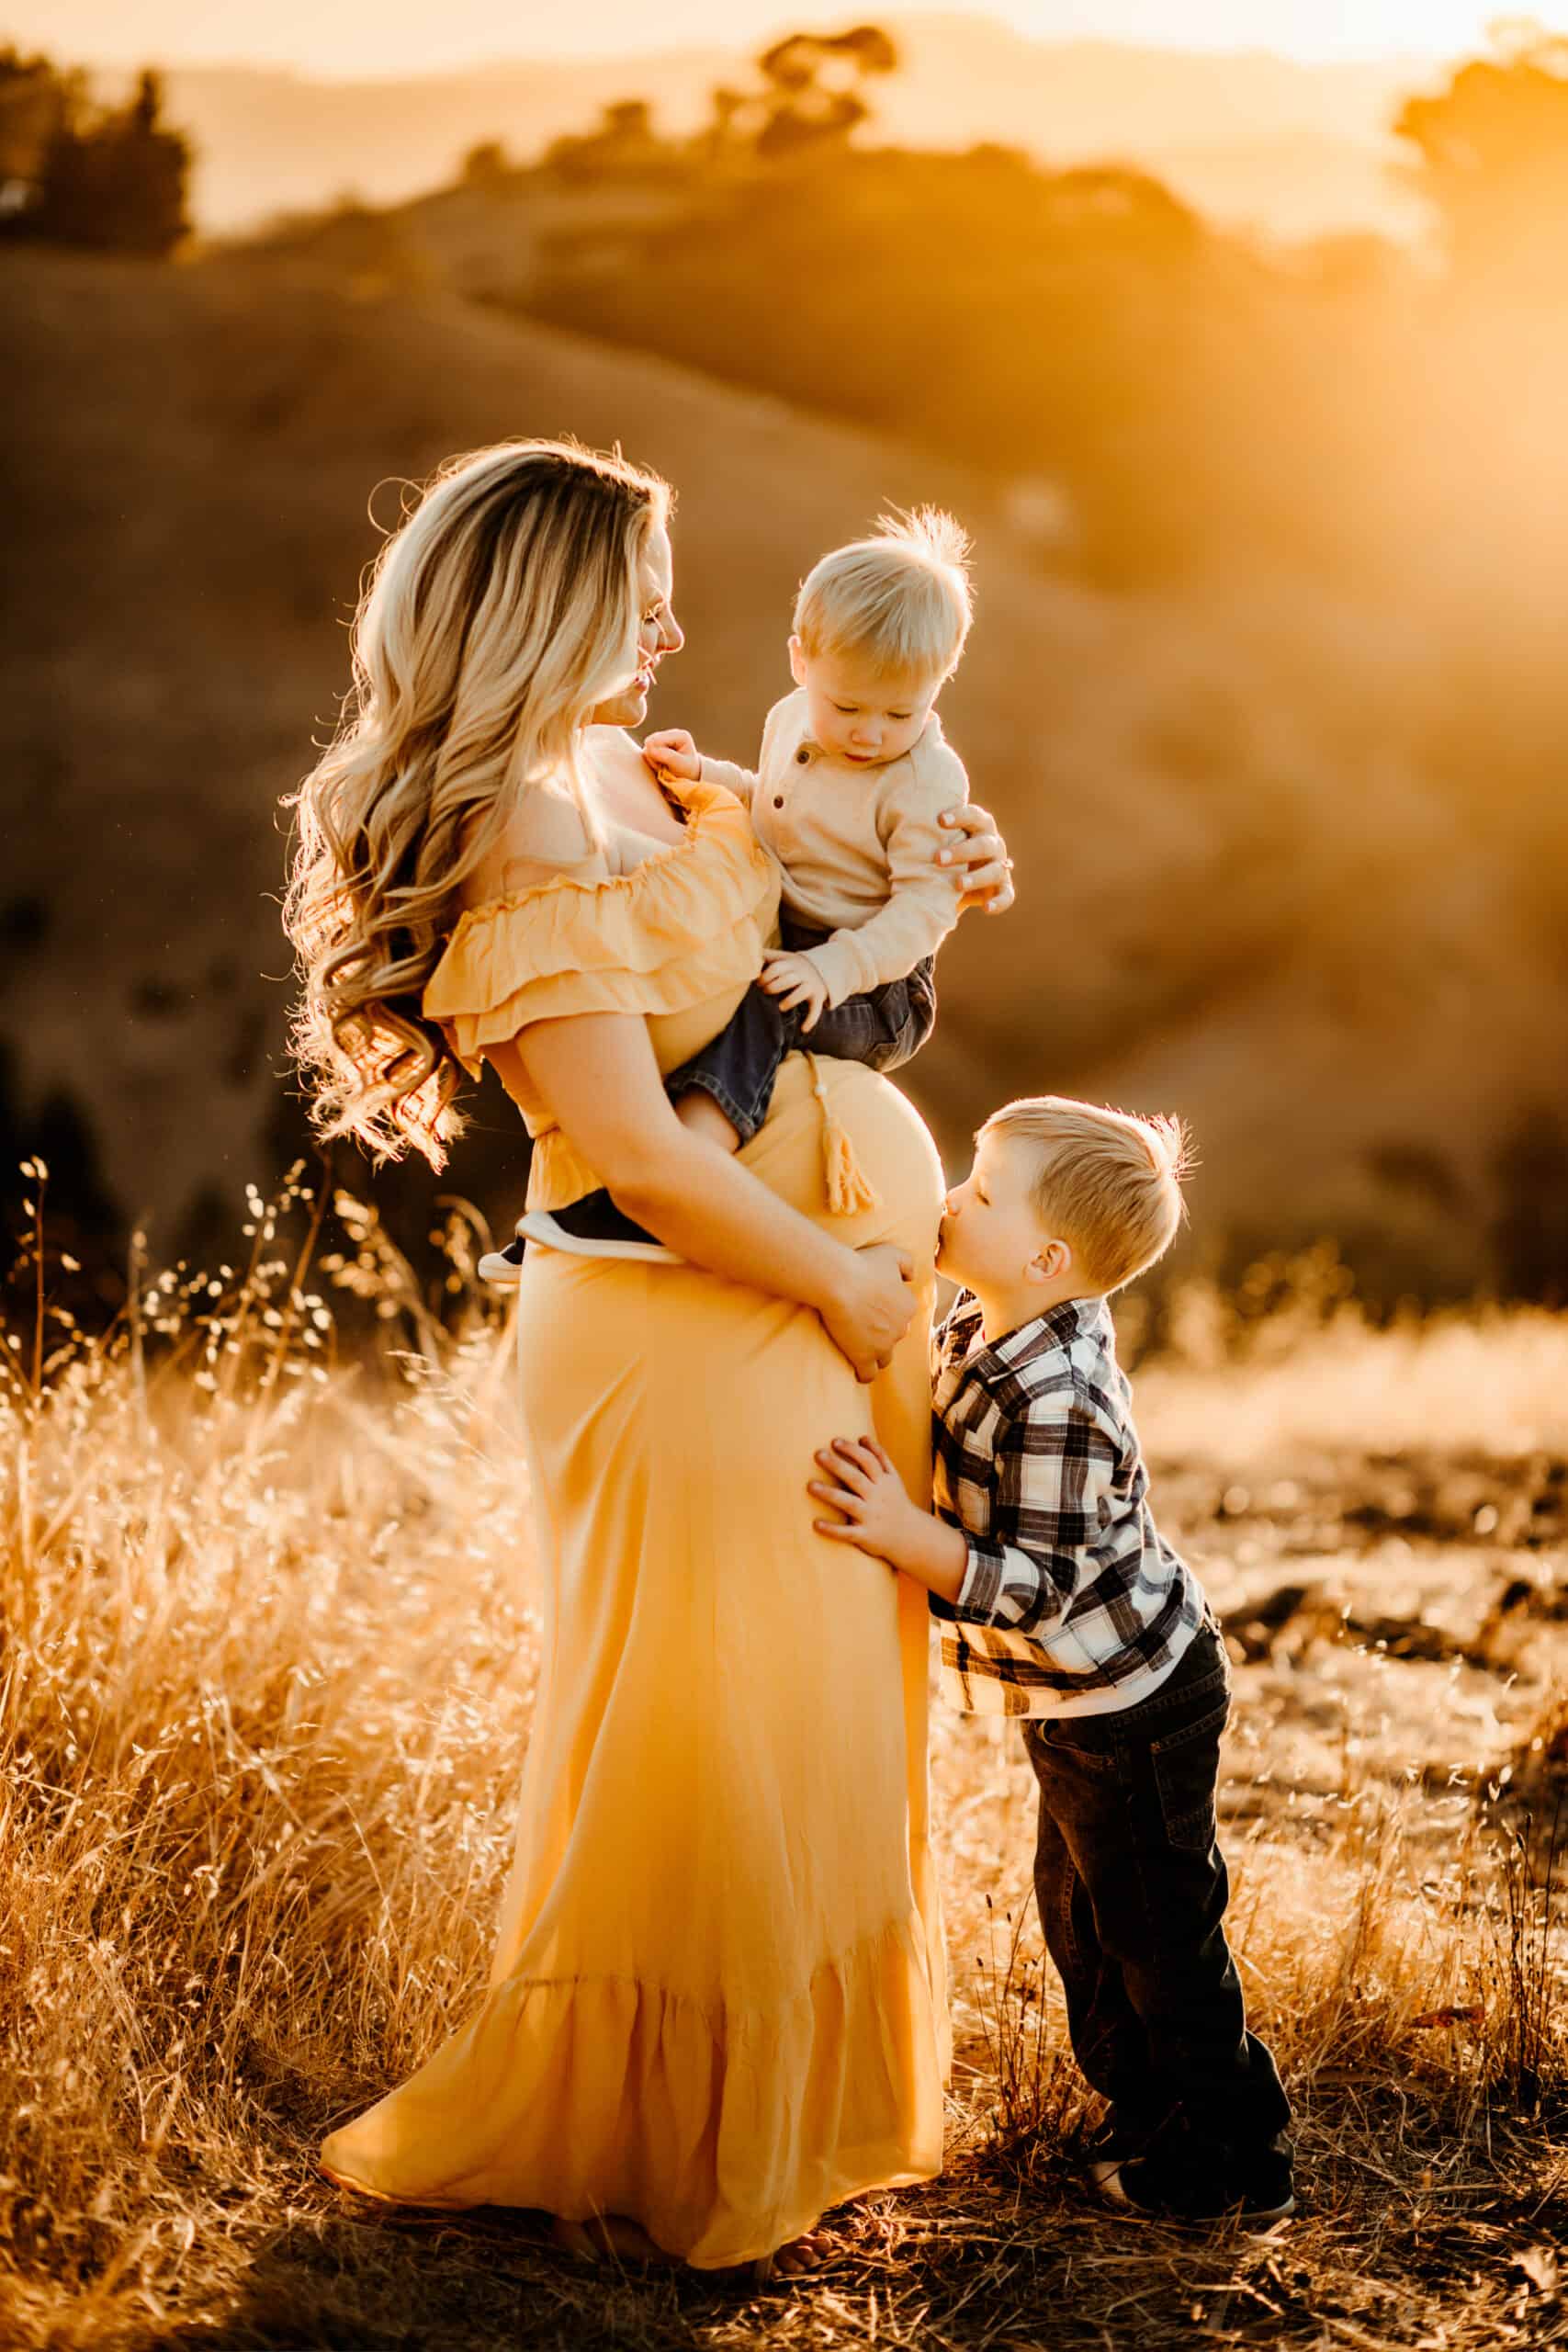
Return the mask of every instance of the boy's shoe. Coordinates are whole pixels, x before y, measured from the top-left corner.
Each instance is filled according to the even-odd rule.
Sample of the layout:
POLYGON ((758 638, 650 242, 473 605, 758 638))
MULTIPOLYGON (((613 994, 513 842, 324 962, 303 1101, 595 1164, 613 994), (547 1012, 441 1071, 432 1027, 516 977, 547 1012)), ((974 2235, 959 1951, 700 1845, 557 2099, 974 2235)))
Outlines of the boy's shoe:
POLYGON ((1094 2134, 1084 2142, 1078 2154, 1082 2173, 1094 2187, 1102 2190, 1122 2165, 1142 2157, 1148 2152, 1158 2126, 1150 2125, 1139 2130, 1119 2118, 1113 2109, 1094 2134))
POLYGON ((1143 2218, 1172 2223, 1200 2226, 1231 2221, 1244 2230, 1267 2231, 1295 2211, 1292 2165, 1288 2153, 1269 2146, 1244 2154, 1171 2140, 1143 2155, 1123 2161, 1100 2184, 1106 2199, 1143 2218))

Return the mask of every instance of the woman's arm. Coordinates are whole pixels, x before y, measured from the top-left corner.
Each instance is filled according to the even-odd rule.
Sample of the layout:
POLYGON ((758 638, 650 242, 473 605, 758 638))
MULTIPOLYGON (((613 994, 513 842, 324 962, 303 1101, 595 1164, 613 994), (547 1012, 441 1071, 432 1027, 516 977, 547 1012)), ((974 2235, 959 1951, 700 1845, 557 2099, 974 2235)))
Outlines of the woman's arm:
POLYGON ((886 1365, 913 1315, 912 1259, 889 1246, 854 1251, 789 1206, 716 1144, 682 1125, 665 1094, 645 1022, 637 1015, 594 1013, 534 1023, 514 1041, 528 1078, 577 1148, 599 1173, 619 1207, 687 1260, 723 1276, 813 1307, 863 1383, 886 1365))

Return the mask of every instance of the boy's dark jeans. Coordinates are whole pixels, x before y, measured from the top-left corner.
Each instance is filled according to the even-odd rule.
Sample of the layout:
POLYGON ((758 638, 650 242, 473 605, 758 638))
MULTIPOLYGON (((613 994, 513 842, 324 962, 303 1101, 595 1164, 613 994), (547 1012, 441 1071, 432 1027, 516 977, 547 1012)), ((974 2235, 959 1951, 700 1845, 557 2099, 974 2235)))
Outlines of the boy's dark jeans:
MULTIPOLYGON (((708 1091, 736 1128, 741 1146, 750 1141, 765 1121, 782 1060, 797 1047, 862 1063, 885 1073, 908 1061, 931 1035, 937 1013, 932 959, 926 958, 908 976, 823 1011, 812 1031, 803 1034, 799 1011, 783 1012, 776 999, 754 984, 728 1024, 709 1045, 666 1077, 665 1091, 673 1102, 694 1089, 708 1091)), ((792 953, 818 944, 830 934, 798 923, 785 913, 781 918, 782 944, 792 953)))
POLYGON ((1217 1629, 1206 1623, 1160 1690, 1122 1713, 1027 1721, 1023 1737, 1041 1791, 1034 1881, 1046 1945, 1065 1985, 1072 2046, 1084 2075, 1111 2103, 1114 2126, 1139 2141, 1175 2120, 1199 2143, 1241 2154, 1272 2142, 1290 2121, 1290 2109, 1269 2051, 1247 2030, 1240 1981, 1223 1930, 1229 1880, 1216 1840, 1215 1799, 1220 1738, 1229 1710, 1229 1667, 1217 1629))

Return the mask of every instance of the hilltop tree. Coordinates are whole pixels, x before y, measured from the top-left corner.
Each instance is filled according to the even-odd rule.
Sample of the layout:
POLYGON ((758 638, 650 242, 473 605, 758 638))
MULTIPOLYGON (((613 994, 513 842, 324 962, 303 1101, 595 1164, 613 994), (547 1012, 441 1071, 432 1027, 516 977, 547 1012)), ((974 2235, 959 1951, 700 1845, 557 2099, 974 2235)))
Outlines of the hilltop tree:
POLYGON ((645 99, 627 99, 603 106, 598 125, 590 133, 559 137, 547 147, 543 161, 546 169, 572 180, 636 179, 669 172, 679 161, 679 150, 662 138, 654 124, 650 106, 645 99))
POLYGON ((1495 55, 1464 63, 1437 96, 1413 97, 1404 105, 1393 129, 1418 154, 1413 174, 1441 219, 1455 273, 1470 277, 1562 273, 1568 253, 1568 38, 1549 35, 1531 23, 1511 23, 1497 28, 1495 55))
POLYGON ((23 209, 40 179, 44 154, 68 107, 84 103, 81 79, 62 76, 42 54, 25 58, 13 45, 0 51, 0 183, 7 210, 23 209))
MULTIPOLYGON (((874 78, 895 72, 900 61, 896 44, 881 28, 866 22, 837 34, 793 33, 772 45, 755 60, 761 84, 750 90, 722 85, 711 91, 709 122, 694 138, 682 141, 661 134, 647 101, 630 98, 604 106, 593 130, 556 138, 545 151, 540 168, 566 182, 671 183, 713 174, 721 178, 747 173, 757 164, 840 153, 872 111, 867 88, 874 78)), ((487 142, 465 162, 464 180, 470 185, 491 174, 500 158, 494 142, 487 142)))
POLYGON ((790 158, 823 146, 841 146, 871 112, 867 86, 873 78, 895 72, 900 60, 892 39, 876 25, 863 24, 834 36, 802 32, 787 36, 764 51, 757 62, 768 85, 756 100, 730 116, 730 129, 739 129, 760 158, 790 158))
POLYGON ((489 139, 476 143, 468 150, 462 160, 460 177, 463 185, 470 188, 491 189, 502 185, 513 175, 514 169, 503 143, 498 140, 489 139))
POLYGON ((187 233, 186 187, 192 153, 185 137, 162 124, 162 85, 152 71, 142 73, 131 100, 122 108, 94 107, 80 75, 62 74, 43 59, 22 61, 13 50, 0 58, 0 165, 6 186, 6 225, 12 233, 67 245, 163 257, 187 233))

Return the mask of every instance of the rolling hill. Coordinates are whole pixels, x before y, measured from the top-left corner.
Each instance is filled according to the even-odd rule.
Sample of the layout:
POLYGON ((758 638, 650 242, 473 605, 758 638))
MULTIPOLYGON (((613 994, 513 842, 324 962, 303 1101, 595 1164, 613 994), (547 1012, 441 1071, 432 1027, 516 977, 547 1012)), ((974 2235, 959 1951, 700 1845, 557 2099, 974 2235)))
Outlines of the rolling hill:
MULTIPOLYGON (((1020 907, 1003 922, 967 921, 944 956, 942 1026, 909 1080, 956 1162, 972 1122, 1007 1093, 1058 1087, 1189 1114, 1204 1149, 1189 1252, 1217 1259, 1335 1229, 1393 1287, 1457 1288, 1491 1274, 1525 1164, 1562 1190, 1541 1104, 1561 1044, 1568 977, 1519 916, 1506 843, 1468 826, 1406 750, 1433 658, 1282 583, 1251 580, 1201 607, 1099 598, 1045 574, 972 482, 890 446, 644 359, 441 300, 373 300, 253 259, 165 269, 15 252, 0 264, 13 360, 0 390, 10 549, 0 631, 0 737, 7 854, 0 900, 0 1037, 10 1058, 11 1130, 26 1136, 49 1095, 74 1104, 120 1213, 153 1217, 153 1242, 232 1248, 246 1180, 265 1181, 301 1134, 283 1073, 280 796, 299 779, 346 682, 345 620, 399 488, 453 450, 512 434, 571 432, 651 460, 679 486, 680 599, 690 647, 665 673, 657 718, 744 757, 776 692, 793 586, 813 556, 896 499, 946 498, 976 528, 979 613, 972 650, 943 706, 978 797, 1000 814, 1019 861, 1020 907)), ((518 1156, 510 1108, 488 1087, 451 1181, 502 1216, 513 1212, 518 1156)), ((393 1176, 379 1190, 417 1233, 432 1188, 393 1176)))
MULTIPOLYGON (((962 147, 985 140, 1017 146, 1053 164, 1110 160, 1139 164, 1215 220, 1291 238, 1359 227, 1411 237, 1421 230, 1421 209, 1397 180, 1389 124, 1401 97, 1425 70, 1412 60, 1312 66, 1265 53, 1206 54, 1089 40, 1031 40, 994 19, 959 13, 903 17, 886 17, 903 51, 903 70, 876 90, 874 136, 897 144, 962 147)), ((198 153, 193 195, 198 224, 211 232, 231 233, 286 209, 316 209, 350 189, 373 205, 400 201, 449 181, 470 145, 497 138, 525 161, 555 136, 586 128, 606 102, 643 96, 670 129, 694 128, 715 84, 747 79, 745 51, 703 47, 571 62, 551 59, 499 61, 482 71, 337 81, 241 66, 177 67, 168 74, 170 117, 189 130, 198 153)))

